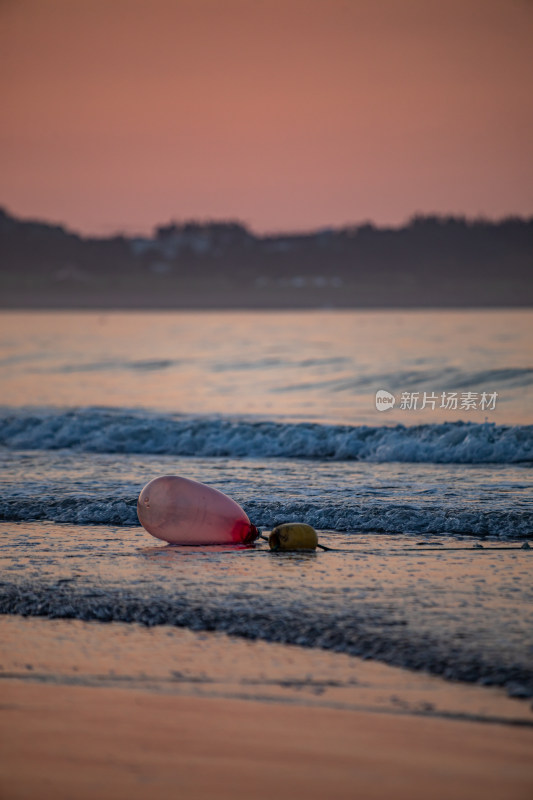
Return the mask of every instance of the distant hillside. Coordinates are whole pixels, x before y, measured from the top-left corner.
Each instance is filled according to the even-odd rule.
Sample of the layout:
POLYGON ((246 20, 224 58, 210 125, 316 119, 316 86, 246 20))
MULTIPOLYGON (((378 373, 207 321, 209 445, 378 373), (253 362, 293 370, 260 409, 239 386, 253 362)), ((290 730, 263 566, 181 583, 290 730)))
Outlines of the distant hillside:
POLYGON ((497 222, 450 217, 417 217, 402 228, 380 228, 369 224, 297 234, 258 236, 236 221, 174 223, 157 228, 152 237, 89 238, 44 222, 19 220, 0 208, 0 308, 269 308, 462 307, 531 306, 533 302, 533 219, 510 218, 497 222))

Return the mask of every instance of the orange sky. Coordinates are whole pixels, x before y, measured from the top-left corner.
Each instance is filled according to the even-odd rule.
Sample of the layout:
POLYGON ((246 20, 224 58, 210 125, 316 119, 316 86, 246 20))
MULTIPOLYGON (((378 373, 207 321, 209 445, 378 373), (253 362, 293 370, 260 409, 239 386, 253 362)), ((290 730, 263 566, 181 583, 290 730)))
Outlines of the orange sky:
POLYGON ((400 223, 417 211, 477 215, 533 214, 533 3, 528 0, 0 0, 0 86, 2 109, 0 128, 0 202, 13 212, 58 221, 85 232, 143 231, 172 218, 240 218, 258 231, 303 229, 371 219, 379 223, 400 223))

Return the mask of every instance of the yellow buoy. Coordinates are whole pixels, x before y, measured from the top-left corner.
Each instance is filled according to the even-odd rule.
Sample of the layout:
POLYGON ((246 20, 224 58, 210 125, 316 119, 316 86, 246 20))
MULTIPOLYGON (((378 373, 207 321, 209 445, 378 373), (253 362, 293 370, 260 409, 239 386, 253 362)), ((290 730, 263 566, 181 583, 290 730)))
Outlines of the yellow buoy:
POLYGON ((315 550, 318 544, 318 537, 316 531, 309 525, 302 523, 285 523, 275 527, 270 533, 268 541, 271 550, 276 551, 311 550, 315 550))

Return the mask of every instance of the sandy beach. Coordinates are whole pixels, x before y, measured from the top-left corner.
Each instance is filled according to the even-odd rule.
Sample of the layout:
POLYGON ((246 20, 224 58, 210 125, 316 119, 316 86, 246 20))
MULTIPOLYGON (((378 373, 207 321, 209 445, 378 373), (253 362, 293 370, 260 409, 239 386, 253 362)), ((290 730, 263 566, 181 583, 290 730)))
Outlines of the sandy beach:
POLYGON ((271 798, 317 797, 414 798, 530 798, 533 785, 531 758, 533 716, 529 702, 508 697, 503 690, 461 684, 339 654, 260 642, 248 642, 218 634, 200 634, 164 626, 152 629, 118 623, 105 624, 3 616, 0 623, 4 645, 1 688, 2 740, 1 793, 5 799, 34 798, 271 798))

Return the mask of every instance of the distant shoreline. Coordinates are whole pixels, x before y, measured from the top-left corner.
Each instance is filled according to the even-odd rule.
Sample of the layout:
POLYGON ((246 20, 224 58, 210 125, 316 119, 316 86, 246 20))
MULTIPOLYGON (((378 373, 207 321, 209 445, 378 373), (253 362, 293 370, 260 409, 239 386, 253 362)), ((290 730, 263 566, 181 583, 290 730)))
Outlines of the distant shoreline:
POLYGON ((494 222, 453 217, 417 217, 401 228, 379 228, 369 224, 297 234, 257 236, 237 221, 173 223, 157 228, 151 237, 84 238, 61 227, 42 222, 19 220, 0 208, 0 309, 185 310, 230 310, 498 308, 528 308, 533 306, 533 219, 512 218, 494 222))

